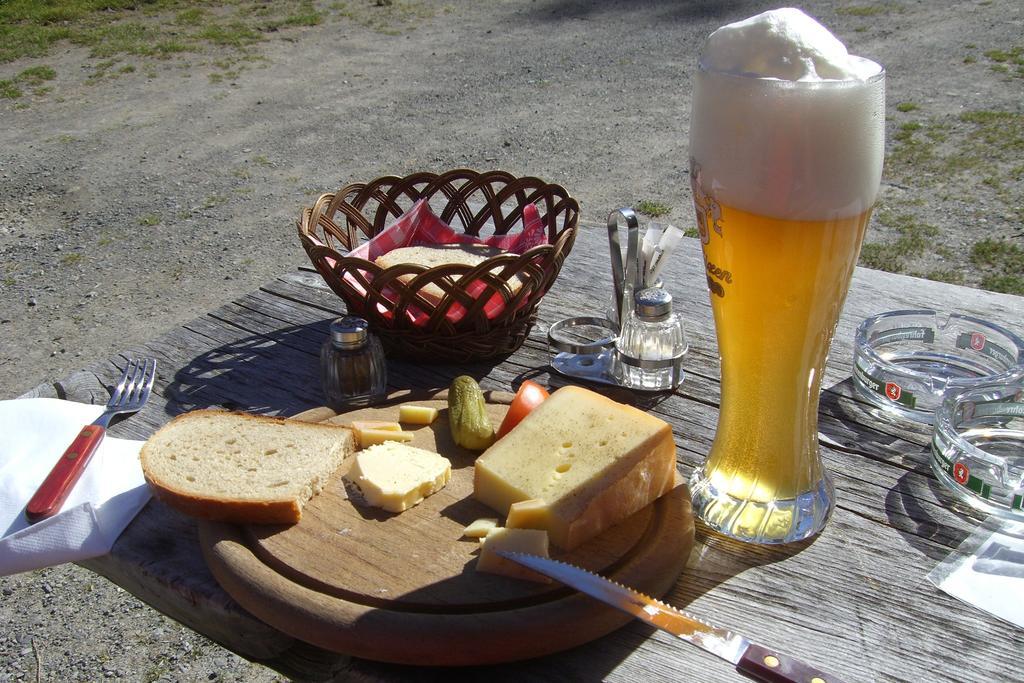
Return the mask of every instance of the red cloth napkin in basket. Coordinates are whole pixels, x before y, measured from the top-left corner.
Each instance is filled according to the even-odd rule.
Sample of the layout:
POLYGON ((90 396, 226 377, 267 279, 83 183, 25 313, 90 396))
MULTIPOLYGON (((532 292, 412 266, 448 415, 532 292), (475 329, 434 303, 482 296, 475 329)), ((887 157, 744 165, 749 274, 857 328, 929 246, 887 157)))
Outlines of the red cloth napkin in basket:
MULTIPOLYGON (((520 255, 532 247, 548 243, 546 229, 535 205, 527 204, 523 210, 523 230, 514 234, 496 235, 483 239, 455 231, 432 212, 427 200, 421 199, 393 224, 367 242, 352 250, 348 255, 373 262, 378 257, 396 248, 412 246, 461 243, 482 244, 520 255)), ((505 305, 502 295, 495 293, 484 306, 485 315, 491 320, 504 310, 505 305)), ((414 325, 424 326, 430 316, 414 305, 405 310, 414 325)), ((455 302, 448 310, 446 316, 453 324, 464 317, 466 308, 455 302)), ((466 292, 477 297, 488 289, 482 281, 477 280, 466 286, 466 292)), ((349 273, 344 277, 356 290, 365 294, 363 287, 349 273)), ((378 311, 389 319, 394 314, 382 304, 378 304, 378 311)), ((390 298, 389 290, 385 289, 382 293, 390 298)), ((368 279, 373 279, 369 273, 364 273, 368 279)), ((392 293, 394 301, 398 298, 396 293, 392 293)))

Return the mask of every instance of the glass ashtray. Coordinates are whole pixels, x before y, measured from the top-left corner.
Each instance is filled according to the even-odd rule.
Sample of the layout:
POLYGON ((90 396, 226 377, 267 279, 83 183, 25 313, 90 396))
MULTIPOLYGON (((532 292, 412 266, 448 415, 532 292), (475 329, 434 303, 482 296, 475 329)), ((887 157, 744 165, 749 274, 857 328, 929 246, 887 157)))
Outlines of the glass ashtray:
POLYGON ((938 479, 948 487, 957 498, 982 511, 1008 519, 1024 520, 1024 380, 1009 383, 980 385, 966 390, 949 392, 935 412, 931 465, 938 479))
POLYGON ((868 318, 860 324, 855 335, 853 379, 858 392, 870 402, 888 412, 930 425, 945 392, 965 389, 981 384, 1005 384, 1024 378, 1024 342, 1012 332, 998 325, 973 317, 954 314, 943 320, 936 311, 924 309, 888 312, 868 318))
POLYGON ((618 386, 618 374, 615 344, 619 331, 618 325, 605 318, 584 316, 564 319, 551 325, 548 332, 548 345, 553 354, 551 367, 558 372, 569 377, 618 386))

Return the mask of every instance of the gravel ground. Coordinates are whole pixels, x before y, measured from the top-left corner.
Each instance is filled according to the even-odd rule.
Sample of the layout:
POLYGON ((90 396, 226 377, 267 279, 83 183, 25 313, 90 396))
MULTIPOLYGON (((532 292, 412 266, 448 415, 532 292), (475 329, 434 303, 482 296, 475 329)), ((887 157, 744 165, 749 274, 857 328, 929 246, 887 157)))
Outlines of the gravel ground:
MULTIPOLYGON (((585 221, 601 223, 611 209, 644 201, 665 205, 671 223, 692 225, 686 150, 691 75, 701 40, 713 27, 769 8, 760 2, 453 1, 408 3, 419 15, 380 32, 329 9, 322 25, 282 31, 257 46, 261 57, 227 79, 214 66, 217 50, 165 60, 125 59, 139 68, 100 79, 86 78, 96 61, 85 49, 62 46, 46 57, 0 65, 0 80, 42 63, 57 70, 50 93, 0 101, 0 396, 10 398, 174 327, 306 261, 293 229, 301 207, 345 182, 427 169, 499 168, 559 181, 580 200, 585 221)), ((855 52, 882 61, 888 70, 888 163, 881 202, 868 237, 872 256, 895 270, 981 286, 985 272, 970 258, 971 246, 983 238, 1020 240, 1022 219, 1020 150, 1022 106, 1020 69, 999 55, 1022 47, 1024 9, 1017 0, 973 2, 805 3, 804 8, 832 28, 855 52), (994 130, 964 112, 997 112, 994 130)), ((117 587, 79 567, 65 566, 0 579, 0 680, 279 680, 278 674, 234 655, 157 613, 117 587)))

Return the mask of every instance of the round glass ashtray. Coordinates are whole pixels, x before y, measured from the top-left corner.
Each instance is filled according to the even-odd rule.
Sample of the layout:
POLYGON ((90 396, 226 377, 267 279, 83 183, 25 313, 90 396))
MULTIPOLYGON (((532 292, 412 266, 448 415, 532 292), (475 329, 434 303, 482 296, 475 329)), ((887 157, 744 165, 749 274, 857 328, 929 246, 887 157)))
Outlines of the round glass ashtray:
POLYGON ((948 487, 957 498, 982 511, 1008 519, 1024 520, 1024 380, 1009 383, 980 385, 966 390, 949 392, 935 413, 931 465, 938 479, 948 487))
POLYGON ((966 389, 976 385, 1009 383, 1024 377, 1024 342, 1014 333, 1000 326, 975 317, 953 314, 944 319, 935 310, 894 311, 870 317, 860 324, 855 335, 853 379, 858 392, 870 402, 888 412, 930 425, 945 392, 966 389))
POLYGON ((567 376, 600 383, 617 385, 618 366, 615 345, 619 332, 618 326, 605 318, 584 316, 564 319, 552 324, 548 332, 548 346, 553 355, 551 367, 558 372, 567 376))

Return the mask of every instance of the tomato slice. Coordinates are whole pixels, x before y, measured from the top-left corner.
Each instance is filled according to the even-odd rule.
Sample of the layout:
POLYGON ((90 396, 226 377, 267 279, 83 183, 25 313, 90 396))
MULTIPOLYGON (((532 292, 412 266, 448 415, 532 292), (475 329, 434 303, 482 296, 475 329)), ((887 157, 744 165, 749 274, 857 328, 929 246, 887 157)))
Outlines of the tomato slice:
POLYGON ((499 439, 510 431, 532 410, 549 396, 549 392, 537 383, 530 380, 525 380, 517 392, 504 419, 501 424, 497 433, 499 439))

